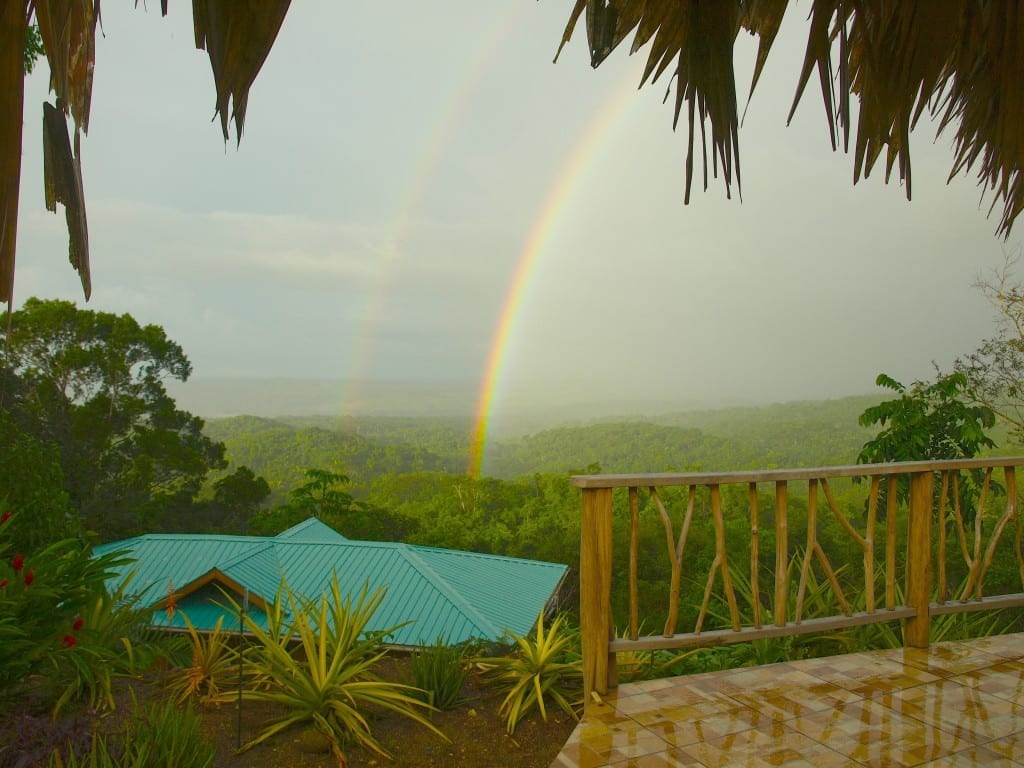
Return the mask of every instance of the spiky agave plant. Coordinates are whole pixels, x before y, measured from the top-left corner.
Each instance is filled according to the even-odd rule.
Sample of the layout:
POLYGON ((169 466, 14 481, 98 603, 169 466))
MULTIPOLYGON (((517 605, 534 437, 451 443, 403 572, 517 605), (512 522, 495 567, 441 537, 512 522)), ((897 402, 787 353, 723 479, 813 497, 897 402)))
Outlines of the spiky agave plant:
POLYGON ((511 655, 479 659, 478 663, 494 686, 506 694, 498 711, 505 718, 508 733, 512 734, 523 717, 536 707, 547 722, 545 699, 550 699, 573 717, 578 717, 577 712, 582 705, 582 665, 578 657, 567 659, 567 654, 574 645, 576 634, 567 627, 564 616, 559 616, 545 629, 543 613, 538 618, 535 634, 531 637, 511 634, 517 648, 511 655))
POLYGON ((269 632, 246 615, 246 627, 257 643, 246 663, 255 667, 260 685, 247 687, 242 693, 243 699, 273 703, 283 707, 283 713, 266 722, 257 737, 242 746, 242 752, 291 727, 307 724, 325 736, 339 765, 346 765, 344 747, 355 742, 384 756, 389 755, 373 736, 365 707, 391 711, 420 724, 446 738, 423 714, 430 710, 413 687, 379 678, 373 667, 388 653, 380 639, 398 628, 393 627, 383 632, 367 632, 367 626, 384 598, 383 588, 369 595, 366 586, 354 601, 350 596, 342 597, 336 575, 332 577, 330 593, 304 602, 283 581, 272 610, 276 616, 290 614, 285 632, 273 627, 269 632))

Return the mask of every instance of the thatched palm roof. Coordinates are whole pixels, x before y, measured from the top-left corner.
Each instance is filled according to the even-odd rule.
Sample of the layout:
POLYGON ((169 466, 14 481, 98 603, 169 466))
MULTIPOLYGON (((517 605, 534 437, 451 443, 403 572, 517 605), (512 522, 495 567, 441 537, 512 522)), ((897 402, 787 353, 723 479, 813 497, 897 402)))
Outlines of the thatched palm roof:
MULTIPOLYGON (((973 171, 995 205, 1004 207, 997 231, 1007 237, 1024 204, 1020 171, 1024 162, 1024 11, 1016 0, 812 0, 789 11, 807 14, 807 43, 803 66, 797 74, 793 110, 816 71, 833 146, 847 149, 854 134, 854 182, 869 174, 883 155, 887 181, 895 168, 911 197, 910 131, 924 113, 937 119, 940 131, 952 131, 956 150, 950 176, 973 171), (854 128, 851 100, 859 102, 854 128)), ((712 175, 722 175, 727 191, 740 186, 739 111, 732 52, 742 29, 760 38, 751 92, 755 87, 789 4, 788 0, 577 0, 565 32, 563 45, 583 17, 593 65, 597 66, 624 40, 632 35, 631 54, 648 45, 643 83, 667 76, 674 93, 675 122, 685 113, 687 125, 686 200, 690 197, 697 133, 707 187, 709 152, 712 175)), ((21 46, 33 13, 42 33, 56 104, 43 110, 47 207, 63 202, 67 211, 71 259, 89 296, 88 239, 79 160, 79 132, 87 132, 98 0, 10 0, 0 9, 0 301, 12 300, 23 100, 21 46), (74 131, 68 131, 67 115, 73 118, 74 131)), ((226 140, 230 118, 241 136, 248 90, 272 45, 290 0, 192 0, 197 46, 209 52, 217 91, 217 108, 226 140)))
MULTIPOLYGON (((976 171, 980 184, 991 192, 991 205, 1004 205, 998 233, 1007 236, 1024 203, 1020 171, 1024 165, 1024 11, 1017 0, 815 0, 791 10, 809 14, 805 58, 797 81, 791 116, 816 70, 834 150, 839 136, 847 150, 851 131, 851 97, 859 102, 854 145, 854 182, 868 175, 884 154, 886 181, 895 168, 911 197, 910 132, 924 113, 939 119, 939 130, 953 130, 956 150, 950 178, 964 171, 976 171)), ((737 99, 732 49, 741 29, 759 37, 759 48, 750 93, 755 87, 789 4, 786 0, 577 0, 563 39, 567 42, 581 16, 585 17, 587 38, 595 68, 624 40, 632 34, 631 54, 650 44, 643 80, 652 82, 667 72, 673 78, 676 123, 685 106, 689 131, 686 190, 688 200, 692 182, 695 130, 700 132, 707 187, 707 150, 716 176, 719 166, 727 189, 740 183, 737 99)))

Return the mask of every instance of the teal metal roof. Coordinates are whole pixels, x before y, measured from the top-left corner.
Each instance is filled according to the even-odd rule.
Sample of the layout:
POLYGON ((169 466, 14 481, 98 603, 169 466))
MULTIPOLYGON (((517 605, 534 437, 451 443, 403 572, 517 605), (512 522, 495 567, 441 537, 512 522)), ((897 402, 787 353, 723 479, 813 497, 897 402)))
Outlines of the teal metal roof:
MULTIPOLYGON (((183 610, 197 629, 212 629, 218 617, 226 614, 225 627, 234 626, 237 620, 224 605, 223 589, 238 603, 244 590, 258 600, 273 601, 283 577, 295 593, 313 599, 329 591, 332 573, 336 573, 343 593, 356 597, 366 584, 371 592, 382 586, 387 592, 368 629, 382 630, 411 620, 388 639, 395 645, 424 645, 443 637, 451 644, 473 639, 500 640, 507 630, 522 635, 528 634, 554 594, 568 569, 566 565, 396 543, 350 540, 312 517, 274 537, 217 536, 194 534, 150 534, 96 547, 96 554, 125 549, 136 562, 124 567, 115 580, 119 583, 133 568, 136 572, 129 591, 144 594, 144 605, 159 604, 172 592, 182 593, 173 616, 157 610, 153 625, 184 627, 183 610)), ((253 618, 262 622, 263 614, 253 605, 253 618)))

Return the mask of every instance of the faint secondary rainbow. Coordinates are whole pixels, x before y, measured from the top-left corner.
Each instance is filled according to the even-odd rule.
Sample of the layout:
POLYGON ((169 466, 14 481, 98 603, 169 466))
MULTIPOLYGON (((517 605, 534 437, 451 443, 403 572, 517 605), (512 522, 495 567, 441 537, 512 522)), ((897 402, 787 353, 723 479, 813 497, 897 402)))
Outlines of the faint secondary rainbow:
POLYGON ((488 429, 494 406, 496 393, 505 366, 507 348, 527 289, 540 258, 551 239, 560 218, 601 146, 605 143, 615 127, 620 124, 636 91, 634 76, 617 87, 610 99, 603 104, 595 119, 590 122, 560 171, 530 232, 505 299, 489 351, 486 368, 478 398, 467 473, 471 476, 478 477, 485 455, 488 429))
POLYGON ((525 21, 529 7, 519 2, 509 2, 495 15, 462 69, 462 75, 454 81, 446 96, 437 101, 441 106, 435 119, 427 130, 388 224, 378 242, 380 255, 371 285, 361 306, 355 313, 358 322, 350 337, 352 347, 345 370, 339 409, 344 414, 346 406, 359 398, 356 381, 369 370, 374 348, 374 330, 384 318, 388 285, 399 254, 399 244, 408 231, 411 219, 453 139, 459 118, 466 110, 472 96, 482 84, 509 40, 525 21))

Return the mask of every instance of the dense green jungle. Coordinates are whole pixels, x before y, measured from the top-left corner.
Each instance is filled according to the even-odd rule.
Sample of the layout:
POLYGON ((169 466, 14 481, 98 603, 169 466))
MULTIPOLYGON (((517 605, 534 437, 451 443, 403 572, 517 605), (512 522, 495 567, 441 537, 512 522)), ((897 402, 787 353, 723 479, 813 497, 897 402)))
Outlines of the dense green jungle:
MULTIPOLYGON (((875 382, 884 393, 832 400, 577 420, 532 430, 533 419, 488 435, 480 476, 468 473, 475 426, 468 417, 359 414, 336 417, 240 417, 203 419, 181 408, 163 383, 188 380, 192 368, 183 350, 157 326, 141 325, 133 317, 80 309, 69 302, 31 299, 10 317, 0 414, 0 462, 6 480, 0 488, 0 511, 25 522, 5 527, 5 544, 18 552, 34 552, 59 539, 113 541, 144 533, 183 531, 273 535, 313 515, 352 539, 395 541, 565 563, 572 569, 560 597, 570 614, 576 608, 582 496, 570 479, 578 474, 761 470, 920 459, 959 458, 1019 449, 1024 420, 999 422, 973 369, 940 374, 935 381, 903 384, 881 373, 875 382)), ((677 488, 663 491, 664 516, 649 491, 641 489, 638 530, 640 614, 647 627, 664 622, 673 559, 666 544, 666 517, 679 532, 689 502, 677 488)), ((706 488, 697 492, 680 585, 680 628, 694 625, 715 555, 715 537, 706 488)), ((985 546, 1004 499, 997 484, 982 498, 976 479, 965 475, 962 494, 968 533, 950 541, 952 563, 964 563, 956 549, 985 546), (969 523, 980 505, 981 537, 969 523)), ((748 488, 722 485, 727 558, 742 593, 751 549, 748 488)), ((865 581, 859 548, 835 514, 822 512, 815 528, 822 550, 854 595, 865 581)), ((630 515, 624 490, 614 496, 615 575, 612 598, 616 623, 626 615, 626 559, 630 515)), ((1020 591, 1014 536, 1001 537, 984 585, 987 594, 1020 591)), ((788 503, 790 560, 798 564, 807 529, 807 485, 793 482, 788 503)), ((828 488, 841 516, 863 531, 866 485, 837 479, 828 488)), ((774 500, 768 483, 759 487, 761 567, 771 572, 774 500)), ((720 576, 709 593, 712 622, 723 613, 720 576)), ((832 610, 829 586, 814 589, 821 611, 832 610)), ((955 564, 949 575, 954 582, 964 575, 955 564)))
MULTIPOLYGON (((769 469, 852 464, 877 430, 858 425, 858 416, 883 399, 878 395, 764 406, 672 413, 649 419, 607 420, 561 426, 518 437, 502 436, 489 442, 483 478, 467 477, 471 424, 454 420, 373 417, 264 419, 245 416, 207 421, 205 433, 226 446, 227 472, 242 464, 267 480, 270 492, 264 508, 288 509, 288 501, 308 480, 306 469, 315 466, 344 484, 343 509, 323 516, 351 538, 381 538, 567 563, 574 568, 562 598, 566 609, 575 612, 581 493, 570 482, 571 474, 769 469)), ((665 620, 671 566, 662 519, 649 495, 641 493, 640 584, 641 620, 646 628, 659 627, 665 620)), ((714 552, 714 536, 707 494, 699 495, 681 586, 681 627, 694 624, 714 552)), ((749 535, 748 501, 745 487, 725 487, 726 530, 738 593, 748 589, 749 535)), ((832 516, 822 515, 818 537, 843 582, 859 581, 860 550, 832 516)), ((617 555, 612 607, 618 623, 628 615, 625 550, 629 535, 625 493, 615 499, 617 555)), ((866 487, 848 481, 834 481, 831 488, 840 509, 851 521, 863 523, 866 487)), ((790 500, 791 554, 805 538, 807 491, 794 486, 790 500)), ((1004 546, 990 577, 992 584, 1010 585, 1019 578, 1011 550, 1004 546)), ((761 491, 762 552, 773 552, 771 487, 761 491)), ((661 495, 678 533, 686 502, 678 488, 661 495)), ((828 586, 813 583, 811 608, 831 609, 828 586)), ((720 579, 712 600, 710 626, 725 619, 720 579)), ((261 512, 269 532, 298 518, 261 512)), ((893 631, 884 625, 863 633, 893 631)))

